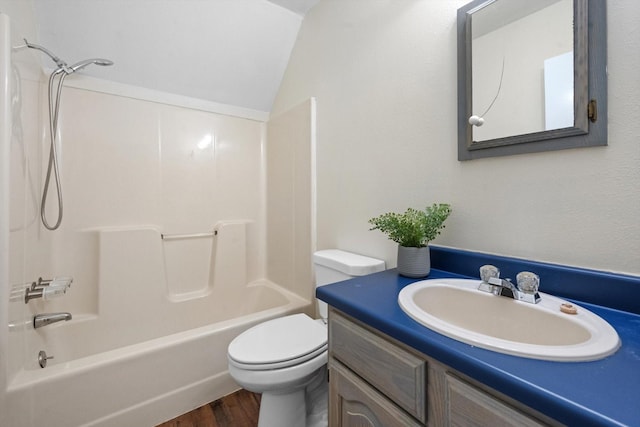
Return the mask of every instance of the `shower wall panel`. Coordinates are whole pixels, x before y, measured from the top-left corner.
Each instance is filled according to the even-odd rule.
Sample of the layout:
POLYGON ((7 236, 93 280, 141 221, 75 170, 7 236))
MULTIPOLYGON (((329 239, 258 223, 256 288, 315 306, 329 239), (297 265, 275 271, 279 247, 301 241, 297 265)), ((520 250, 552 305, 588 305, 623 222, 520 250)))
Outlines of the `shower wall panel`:
POLYGON ((267 238, 268 274, 270 279, 286 287, 293 292, 305 298, 312 299, 314 290, 313 281, 312 254, 316 247, 315 202, 315 155, 316 133, 315 122, 316 102, 314 97, 268 120, 267 153, 267 238))
MULTIPOLYGON (((263 123, 251 120, 65 86, 61 103, 59 156, 64 202, 64 216, 60 230, 53 232, 40 230, 37 234, 38 241, 31 246, 43 260, 40 271, 49 276, 72 275, 75 283, 65 297, 47 303, 47 310, 97 314, 99 303, 99 254, 98 235, 101 230, 118 229, 155 228, 160 234, 183 234, 211 232, 219 221, 242 220, 247 223, 247 281, 264 277, 264 215, 262 173, 263 123)), ((49 196, 50 217, 55 218, 55 194, 49 196)), ((210 256, 201 257, 208 264, 196 267, 208 272, 210 256)), ((40 161, 47 156, 47 149, 44 143, 40 150, 40 161)), ((166 289, 166 275, 156 286, 166 289)))

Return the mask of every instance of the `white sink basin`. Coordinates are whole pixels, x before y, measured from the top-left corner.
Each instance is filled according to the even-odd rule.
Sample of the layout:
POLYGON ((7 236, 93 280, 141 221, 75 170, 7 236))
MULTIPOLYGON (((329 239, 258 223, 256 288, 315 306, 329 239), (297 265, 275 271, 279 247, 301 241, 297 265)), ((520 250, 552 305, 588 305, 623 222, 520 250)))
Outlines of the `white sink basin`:
POLYGON ((398 301, 403 311, 419 323, 446 336, 476 346, 495 351, 529 358, 560 361, 586 361, 600 359, 614 353, 620 347, 620 341, 615 329, 600 317, 582 307, 572 304, 577 310, 577 314, 567 314, 560 311, 560 306, 568 302, 540 292, 541 300, 537 305, 477 290, 481 280, 453 279, 433 279, 412 283, 400 291, 398 301))

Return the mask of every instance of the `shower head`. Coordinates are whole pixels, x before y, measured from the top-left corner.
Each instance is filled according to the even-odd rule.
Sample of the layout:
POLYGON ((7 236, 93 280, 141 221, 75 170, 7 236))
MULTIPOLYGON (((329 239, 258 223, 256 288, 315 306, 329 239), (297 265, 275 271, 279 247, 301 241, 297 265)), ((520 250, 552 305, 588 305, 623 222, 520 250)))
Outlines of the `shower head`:
POLYGON ((84 68, 89 65, 94 64, 102 66, 109 66, 113 65, 113 61, 107 59, 97 58, 93 58, 89 59, 86 59, 68 67, 70 71, 65 70, 69 74, 80 70, 84 68))
POLYGON ((27 47, 38 50, 44 53, 54 61, 58 68, 54 72, 56 75, 63 71, 68 75, 80 70, 89 65, 94 64, 102 66, 108 66, 113 65, 113 61, 107 59, 97 58, 86 59, 70 66, 50 51, 42 46, 28 42, 25 37, 24 42, 27 47))

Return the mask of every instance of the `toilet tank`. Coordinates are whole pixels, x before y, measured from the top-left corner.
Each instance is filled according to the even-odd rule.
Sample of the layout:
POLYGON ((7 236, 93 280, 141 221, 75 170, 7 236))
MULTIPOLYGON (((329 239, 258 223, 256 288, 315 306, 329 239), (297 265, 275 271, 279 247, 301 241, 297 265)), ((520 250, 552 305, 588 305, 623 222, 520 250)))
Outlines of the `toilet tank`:
MULTIPOLYGON (((315 252, 313 257, 315 270, 315 283, 317 287, 349 279, 357 276, 361 276, 385 270, 385 262, 377 259, 357 254, 336 249, 328 249, 315 252)), ((317 299, 318 315, 322 318, 327 318, 328 314, 328 309, 327 304, 317 299)))

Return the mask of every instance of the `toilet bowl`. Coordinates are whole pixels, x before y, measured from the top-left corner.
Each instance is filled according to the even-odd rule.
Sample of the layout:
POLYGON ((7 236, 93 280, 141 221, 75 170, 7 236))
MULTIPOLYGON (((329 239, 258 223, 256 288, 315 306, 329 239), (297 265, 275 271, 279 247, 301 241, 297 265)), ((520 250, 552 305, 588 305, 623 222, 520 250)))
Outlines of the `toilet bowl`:
POLYGON ((325 323, 315 321, 305 314, 296 314, 264 322, 246 331, 231 342, 228 349, 229 373, 239 385, 248 390, 262 394, 258 427, 277 426, 306 427, 307 410, 306 405, 306 387, 323 374, 327 361, 327 332, 325 323))
MULTIPOLYGON (((318 310, 322 319, 315 320, 305 314, 295 314, 267 321, 252 327, 235 338, 228 347, 228 366, 231 377, 242 387, 250 391, 262 394, 258 427, 321 427, 327 425, 327 328, 326 324, 327 310, 326 304, 318 301, 318 310)), ((379 260, 338 250, 328 250, 315 252, 316 287, 362 275, 384 270, 384 262, 379 260)))

